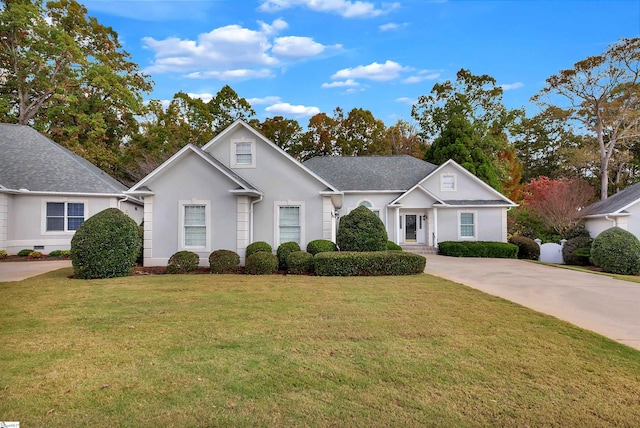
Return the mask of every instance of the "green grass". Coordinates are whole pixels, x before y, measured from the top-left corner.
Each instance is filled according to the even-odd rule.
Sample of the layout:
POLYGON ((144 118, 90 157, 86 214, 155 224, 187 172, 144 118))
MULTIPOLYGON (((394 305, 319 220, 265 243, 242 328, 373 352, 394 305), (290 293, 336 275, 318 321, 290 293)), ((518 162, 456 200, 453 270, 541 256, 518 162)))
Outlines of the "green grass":
POLYGON ((68 279, 72 269, 63 269, 27 281, 0 284, 0 420, 20 421, 22 426, 136 426, 361 426, 640 426, 640 352, 548 316, 433 276, 333 278, 286 276, 169 275, 86 281, 68 279))

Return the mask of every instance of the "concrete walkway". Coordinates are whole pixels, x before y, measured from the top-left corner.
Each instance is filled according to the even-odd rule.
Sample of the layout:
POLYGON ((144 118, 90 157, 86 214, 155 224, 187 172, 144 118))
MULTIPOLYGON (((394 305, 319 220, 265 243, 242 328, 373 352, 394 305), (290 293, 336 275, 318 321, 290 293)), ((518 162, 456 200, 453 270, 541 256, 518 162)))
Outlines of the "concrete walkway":
POLYGON ((426 273, 461 283, 489 294, 503 298, 532 309, 569 322, 577 326, 596 332, 626 345, 640 350, 640 284, 615 279, 602 275, 580 272, 518 260, 503 259, 461 258, 433 255, 427 257, 426 273))
POLYGON ((18 281, 45 273, 51 271, 61 269, 67 267, 71 267, 72 265, 70 260, 49 260, 47 261, 27 261, 5 262, 0 262, 0 282, 18 281))

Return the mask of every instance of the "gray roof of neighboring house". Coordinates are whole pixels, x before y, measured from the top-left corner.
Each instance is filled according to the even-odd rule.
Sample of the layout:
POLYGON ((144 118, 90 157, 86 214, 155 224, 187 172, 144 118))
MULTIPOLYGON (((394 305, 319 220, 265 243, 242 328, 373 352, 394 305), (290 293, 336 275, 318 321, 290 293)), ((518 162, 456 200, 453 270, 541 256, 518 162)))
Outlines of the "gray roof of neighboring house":
POLYGON ((44 136, 32 128, 24 125, 0 124, 0 186, 13 190, 26 189, 30 191, 76 193, 119 194, 126 190, 125 186, 94 165, 44 136))
POLYGON ((585 208, 585 216, 602 215, 617 213, 624 208, 633 203, 640 200, 640 183, 637 183, 611 196, 604 200, 599 201, 585 208))
POLYGON ((304 162, 306 167, 342 191, 393 190, 407 191, 436 169, 437 166, 408 155, 398 156, 375 156, 345 157, 337 156, 315 157, 304 162))

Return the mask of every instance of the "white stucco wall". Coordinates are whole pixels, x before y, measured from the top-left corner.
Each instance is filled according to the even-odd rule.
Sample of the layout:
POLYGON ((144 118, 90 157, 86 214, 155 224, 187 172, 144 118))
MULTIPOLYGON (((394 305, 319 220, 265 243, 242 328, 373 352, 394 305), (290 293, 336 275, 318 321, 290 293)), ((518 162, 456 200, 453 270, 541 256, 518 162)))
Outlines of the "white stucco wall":
MULTIPOLYGON (((602 217, 598 217, 596 218, 591 218, 585 219, 585 226, 589 232, 592 238, 596 237, 605 230, 614 227, 620 227, 628 231, 628 226, 630 222, 628 221, 628 217, 609 217, 609 219, 602 217)), ((637 226, 633 228, 636 229, 636 232, 630 231, 636 235, 638 236, 637 226)))
MULTIPOLYGON (((2 215, 2 210, 6 210, 6 232, 4 241, 2 241, 2 220, 0 220, 0 248, 6 249, 10 254, 15 254, 22 249, 32 249, 36 247, 45 247, 40 251, 47 253, 56 250, 70 250, 70 245, 74 232, 46 232, 46 202, 74 202, 85 203, 85 219, 86 219, 107 208, 118 207, 118 197, 82 196, 11 194, 7 194, 3 199, 0 195, 0 219, 2 215), (7 203, 3 209, 2 199, 7 203)), ((142 218, 143 207, 129 203, 125 203, 130 215, 139 225, 142 218)))
POLYGON ((506 242, 506 208, 480 208, 441 208, 437 210, 438 242, 467 240, 476 241, 491 241, 506 242), (472 238, 459 238, 459 214, 461 211, 466 212, 472 212, 476 213, 476 237, 472 238))
POLYGON ((501 199, 490 189, 483 185, 476 179, 453 165, 449 164, 444 167, 439 171, 421 182, 421 185, 435 196, 441 200, 492 200, 501 199), (453 174, 456 178, 456 191, 443 191, 441 188, 441 176, 444 174, 453 174))

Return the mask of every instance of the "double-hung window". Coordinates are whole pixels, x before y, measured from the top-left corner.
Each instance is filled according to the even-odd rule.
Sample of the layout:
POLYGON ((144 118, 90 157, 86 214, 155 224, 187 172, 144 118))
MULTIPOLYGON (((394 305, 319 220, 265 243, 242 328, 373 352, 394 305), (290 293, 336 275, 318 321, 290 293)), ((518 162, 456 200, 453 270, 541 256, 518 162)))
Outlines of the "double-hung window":
POLYGON ((182 249, 195 249, 208 250, 209 246, 209 205, 207 201, 180 201, 180 244, 182 249))
POLYGON ((231 145, 231 168, 255 168, 255 142, 243 140, 232 140, 231 145))
POLYGON ((294 242, 301 244, 301 206, 279 206, 279 243, 294 242))
POLYGON ((456 175, 454 174, 442 174, 441 177, 441 191, 456 191, 456 175))
POLYGON ((460 238, 476 238, 476 212, 459 212, 459 232, 460 238))
POLYGON ((46 202, 46 232, 60 231, 62 232, 71 231, 76 231, 85 220, 85 204, 76 202, 46 202))

